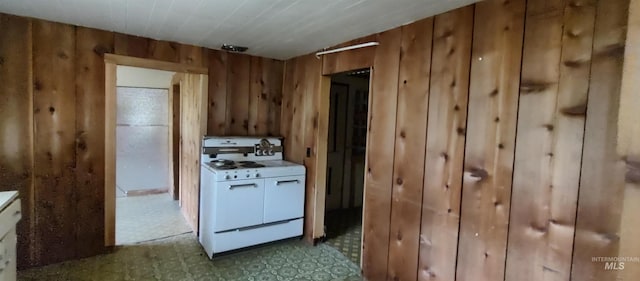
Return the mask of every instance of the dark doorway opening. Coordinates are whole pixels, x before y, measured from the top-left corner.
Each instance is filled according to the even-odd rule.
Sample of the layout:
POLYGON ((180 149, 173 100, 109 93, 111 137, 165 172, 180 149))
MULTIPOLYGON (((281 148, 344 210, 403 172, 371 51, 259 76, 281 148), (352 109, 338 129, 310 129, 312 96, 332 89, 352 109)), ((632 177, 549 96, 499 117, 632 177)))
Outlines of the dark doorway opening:
POLYGON ((362 211, 364 188, 366 144, 370 81, 370 68, 331 75, 330 102, 327 147, 327 168, 325 214, 326 242, 340 251, 356 264, 360 264, 362 239, 362 211))

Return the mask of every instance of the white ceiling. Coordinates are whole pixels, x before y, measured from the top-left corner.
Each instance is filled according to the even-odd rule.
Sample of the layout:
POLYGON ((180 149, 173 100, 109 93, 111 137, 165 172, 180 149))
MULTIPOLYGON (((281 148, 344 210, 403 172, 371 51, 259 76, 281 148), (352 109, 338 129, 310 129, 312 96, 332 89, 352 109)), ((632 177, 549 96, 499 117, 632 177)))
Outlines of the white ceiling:
POLYGON ((217 49, 224 43, 235 44, 249 47, 249 54, 272 58, 285 59, 309 53, 353 39, 379 32, 463 6, 479 0, 0 0, 0 12, 32 17, 158 39, 190 44, 217 49))

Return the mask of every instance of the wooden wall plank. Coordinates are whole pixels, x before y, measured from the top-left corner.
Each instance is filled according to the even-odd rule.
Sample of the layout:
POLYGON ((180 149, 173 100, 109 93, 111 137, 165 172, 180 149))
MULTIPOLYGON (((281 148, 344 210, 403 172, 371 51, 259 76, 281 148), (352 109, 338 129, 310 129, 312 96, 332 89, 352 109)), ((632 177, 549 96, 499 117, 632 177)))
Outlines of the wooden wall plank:
MULTIPOLYGON (((313 123, 316 130, 315 143, 313 144, 314 154, 316 158, 315 167, 327 167, 329 130, 330 95, 332 81, 330 76, 321 76, 321 69, 317 74, 319 80, 315 87, 317 87, 314 95, 316 106, 316 110, 313 123)), ((327 169, 315 169, 313 174, 315 187, 315 202, 322 202, 314 205, 314 220, 309 223, 313 223, 313 239, 326 237, 324 220, 326 208, 327 183, 327 169)), ((318 64, 319 70, 322 66, 318 64)))
POLYGON ((180 85, 181 89, 180 102, 181 119, 180 168, 180 203, 183 214, 195 233, 198 233, 198 217, 199 195, 201 141, 205 131, 206 124, 201 117, 202 113, 207 116, 206 111, 202 112, 205 107, 203 95, 205 95, 206 88, 204 84, 207 76, 198 74, 183 74, 180 85))
POLYGON ((227 86, 227 71, 228 67, 227 60, 227 53, 225 52, 213 51, 209 53, 209 74, 208 125, 208 135, 226 135, 226 124, 227 86))
MULTIPOLYGON (((307 196, 318 197, 317 177, 318 172, 316 171, 318 156, 317 142, 326 140, 318 140, 318 126, 317 122, 318 110, 318 103, 313 101, 318 100, 318 92, 322 76, 322 61, 312 55, 308 55, 301 58, 302 65, 305 69, 303 78, 304 86, 300 92, 300 103, 298 109, 304 117, 300 127, 300 134, 304 141, 301 155, 302 161, 306 168, 306 192, 307 196)), ((305 217, 314 217, 314 219, 305 221, 304 231, 308 240, 312 241, 313 238, 317 238, 324 234, 323 226, 320 230, 315 224, 317 216, 324 215, 324 211, 320 214, 317 211, 319 207, 315 204, 305 204, 305 217)))
POLYGON ((567 114, 568 108, 586 108, 589 73, 595 7, 589 3, 577 6, 565 1, 528 0, 521 83, 520 102, 514 173, 506 271, 506 280, 569 280, 571 271, 575 217, 578 195, 585 114, 567 114), (575 30, 581 30, 580 35, 568 35, 575 30))
POLYGON ((287 149, 290 156, 290 160, 296 163, 303 164, 304 156, 306 153, 304 146, 304 131, 301 129, 304 122, 303 97, 304 89, 306 85, 304 79, 307 70, 304 64, 305 62, 302 56, 293 62, 293 85, 290 110, 292 111, 291 116, 292 120, 288 137, 290 146, 287 149))
POLYGON ((155 40, 149 40, 149 47, 146 58, 164 61, 173 62, 180 62, 181 59, 180 54, 180 44, 172 42, 155 40))
POLYGON ((602 257, 619 256, 621 212, 624 200, 625 176, 625 163, 616 150, 618 113, 627 22, 628 0, 597 1, 592 62, 591 81, 588 98, 583 161, 580 183, 580 189, 571 280, 615 280, 618 273, 612 270, 605 270, 603 263, 591 261, 591 257, 602 257))
POLYGON ((282 101, 280 119, 281 120, 280 127, 280 133, 284 138, 284 158, 288 160, 293 160, 292 150, 293 138, 291 137, 293 116, 293 102, 295 63, 296 59, 292 59, 284 62, 283 83, 282 101))
MULTIPOLYGON (((105 184, 104 189, 105 194, 115 194, 116 190, 116 141, 117 105, 117 94, 116 90, 117 84, 117 65, 113 63, 105 62, 105 121, 105 168, 104 172, 105 176, 105 184)), ((104 206, 105 210, 104 218, 105 232, 104 238, 105 246, 115 246, 116 225, 115 216, 116 211, 115 196, 105 196, 104 206)))
POLYGON ((469 78, 474 6, 467 6, 435 17, 434 24, 430 90, 424 177, 424 186, 422 208, 422 219, 420 235, 420 248, 418 280, 455 280, 457 250, 465 142, 465 135, 457 132, 457 128, 466 128, 469 87, 469 78))
MULTIPOLYGON (((348 71, 372 67, 377 47, 373 46, 336 53, 323 56, 323 62, 322 71, 323 75, 328 75, 348 71)), ((330 48, 332 49, 371 42, 376 42, 376 34, 356 39, 330 48)))
POLYGON ((270 106, 270 96, 274 94, 272 89, 270 89, 276 85, 273 85, 272 76, 276 76, 271 72, 272 68, 273 60, 261 58, 260 61, 260 72, 257 74, 252 65, 252 74, 255 73, 255 76, 259 76, 259 78, 252 79, 252 86, 261 88, 260 92, 255 91, 252 89, 253 96, 257 102, 257 106, 256 113, 257 119, 254 123, 256 135, 262 135, 264 136, 269 135, 269 124, 270 118, 269 114, 270 106))
POLYGON ((506 250, 510 202, 518 101, 521 56, 522 48, 525 1, 519 0, 512 1, 490 0, 476 4, 472 56, 468 121, 467 128, 457 128, 460 134, 466 133, 465 161, 457 269, 457 278, 464 280, 499 280, 504 278, 504 265, 506 250))
POLYGON ((431 64, 431 54, 433 27, 433 18, 429 18, 410 25, 402 27, 398 89, 395 141, 395 156, 393 170, 393 189, 392 193, 388 272, 388 280, 416 280, 418 255, 419 249, 422 196, 424 176, 424 156, 426 144, 427 122, 427 111, 429 99, 429 88, 431 64))
POLYGON ((34 184, 33 173, 34 157, 33 113, 32 60, 31 53, 32 47, 31 20, 24 18, 0 14, 0 69, 0 130, 2 134, 0 141, 0 191, 18 190, 22 206, 22 218, 17 227, 17 233, 18 269, 33 266, 35 223, 33 218, 34 212, 34 184))
POLYGON ((196 65, 203 66, 204 61, 204 53, 203 48, 191 45, 184 45, 182 44, 178 46, 179 50, 178 49, 179 55, 179 63, 190 65, 196 65))
POLYGON ((86 28, 78 27, 76 33, 76 75, 75 79, 76 91, 76 151, 75 188, 79 199, 76 205, 77 221, 79 225, 76 235, 77 241, 83 241, 82 247, 78 247, 77 257, 86 257, 99 254, 104 251, 104 220, 96 219, 103 216, 104 211, 105 147, 105 78, 104 53, 109 53, 113 51, 114 38, 113 33, 86 28))
POLYGON ((263 101, 263 87, 264 83, 262 79, 263 65, 263 59, 256 57, 250 57, 249 92, 249 100, 247 113, 248 115, 248 135, 266 135, 266 126, 260 123, 267 120, 262 118, 260 110, 266 105, 263 101))
POLYGON ((372 280, 383 280, 387 278, 387 265, 388 259, 390 222, 388 221, 391 211, 391 199, 393 180, 393 149, 395 140, 399 62, 400 45, 402 32, 399 28, 379 34, 378 39, 379 45, 376 50, 374 65, 372 72, 372 89, 370 95, 367 147, 380 149, 368 149, 366 157, 363 224, 362 228, 363 234, 362 265, 365 278, 372 280))
POLYGON ((114 53, 120 55, 130 56, 135 57, 146 58, 148 54, 150 39, 136 36, 123 34, 119 33, 114 33, 114 53))
POLYGON ((171 122, 170 126, 170 151, 172 159, 172 185, 169 189, 170 194, 174 200, 179 200, 180 170, 181 172, 180 158, 180 147, 181 117, 181 112, 180 95, 181 97, 180 80, 183 74, 177 73, 173 75, 171 83, 169 96, 171 113, 170 118, 171 122))
POLYGON ((637 78, 640 73, 640 0, 631 0, 629 10, 629 19, 627 31, 626 48, 625 47, 623 77, 621 93, 621 100, 619 113, 618 148, 620 152, 636 153, 640 154, 640 151, 635 151, 639 148, 633 144, 640 134, 640 122, 636 122, 632 121, 637 115, 640 104, 640 95, 637 95, 635 91, 640 88, 640 82, 637 78))
POLYGON ((34 117, 35 133, 35 185, 38 189, 35 195, 35 218, 38 225, 35 244, 37 249, 35 258, 36 262, 46 264, 67 260, 76 256, 76 211, 74 205, 68 202, 77 202, 77 193, 75 189, 75 134, 76 130, 75 63, 75 32, 72 26, 49 22, 35 21, 33 25, 34 117))
POLYGON ((266 125, 267 127, 267 134, 271 136, 280 136, 280 127, 281 125, 280 114, 282 110, 283 80, 284 64, 282 61, 274 60, 269 60, 269 67, 263 69, 263 78, 266 82, 267 98, 268 108, 268 112, 266 117, 267 121, 266 125))
MULTIPOLYGON (((640 215, 640 191, 640 122, 637 122, 637 110, 640 106, 640 97, 637 93, 640 70, 640 0, 630 0, 629 19, 625 52, 618 126, 618 152, 627 159, 627 170, 625 176, 626 183, 622 213, 620 248, 619 256, 628 257, 637 256, 640 251, 640 244, 637 238, 640 237, 640 215)), ((624 271, 620 272, 618 278, 622 280, 631 280, 640 275, 640 265, 627 263, 624 271)))
POLYGON ((229 53, 227 57, 228 66, 227 83, 227 95, 226 122, 227 134, 232 135, 248 135, 248 113, 247 111, 249 103, 249 83, 246 82, 250 80, 250 57, 248 56, 229 53))

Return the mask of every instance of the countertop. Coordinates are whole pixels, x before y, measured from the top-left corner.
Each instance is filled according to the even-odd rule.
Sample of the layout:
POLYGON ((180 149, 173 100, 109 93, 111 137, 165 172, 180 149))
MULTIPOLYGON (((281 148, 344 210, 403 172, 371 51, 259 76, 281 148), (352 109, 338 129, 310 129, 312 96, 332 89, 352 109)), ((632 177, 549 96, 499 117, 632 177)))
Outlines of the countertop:
POLYGON ((3 191, 5 192, 0 192, 0 210, 2 210, 6 208, 10 203, 18 197, 18 192, 16 191, 3 191))

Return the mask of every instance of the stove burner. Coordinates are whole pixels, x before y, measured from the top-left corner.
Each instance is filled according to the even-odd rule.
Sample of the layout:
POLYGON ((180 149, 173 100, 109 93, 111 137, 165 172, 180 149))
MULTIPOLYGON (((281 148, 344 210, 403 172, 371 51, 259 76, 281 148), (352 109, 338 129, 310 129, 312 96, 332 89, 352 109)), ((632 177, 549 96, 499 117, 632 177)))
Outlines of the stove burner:
POLYGON ((243 165, 250 164, 254 164, 257 162, 253 161, 240 161, 238 163, 242 164, 243 165))
MULTIPOLYGON (((258 168, 265 167, 265 165, 261 164, 259 164, 254 162, 252 163, 245 163, 240 165, 244 168, 258 168)), ((249 162, 251 162, 250 160, 249 162)))
POLYGON ((238 166, 230 165, 219 165, 221 166, 217 166, 214 168, 221 170, 230 170, 238 168, 236 167, 238 166))
POLYGON ((234 161, 223 159, 215 159, 217 160, 213 160, 209 162, 213 164, 213 165, 217 167, 226 166, 230 166, 234 165, 234 161))

